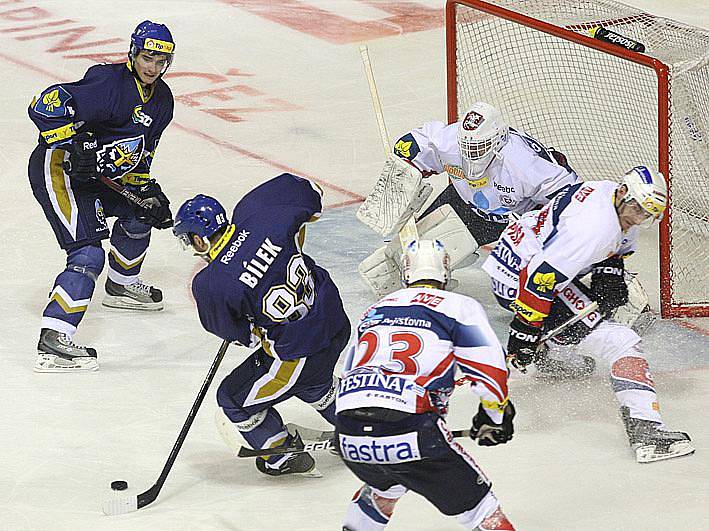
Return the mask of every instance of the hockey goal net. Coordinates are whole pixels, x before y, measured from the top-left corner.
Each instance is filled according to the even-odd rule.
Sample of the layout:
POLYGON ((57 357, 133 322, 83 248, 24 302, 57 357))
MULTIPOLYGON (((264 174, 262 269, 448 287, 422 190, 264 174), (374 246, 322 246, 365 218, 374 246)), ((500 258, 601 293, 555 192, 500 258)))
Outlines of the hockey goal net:
POLYGON ((475 101, 482 100, 499 107, 510 124, 520 128, 565 153, 581 178, 619 180, 625 171, 638 164, 653 164, 669 178, 670 206, 660 229, 660 303, 663 317, 690 316, 709 316, 709 85, 709 32, 607 0, 448 0, 446 10, 449 121, 455 121, 475 101), (590 36, 598 26, 645 45, 644 54, 590 36))

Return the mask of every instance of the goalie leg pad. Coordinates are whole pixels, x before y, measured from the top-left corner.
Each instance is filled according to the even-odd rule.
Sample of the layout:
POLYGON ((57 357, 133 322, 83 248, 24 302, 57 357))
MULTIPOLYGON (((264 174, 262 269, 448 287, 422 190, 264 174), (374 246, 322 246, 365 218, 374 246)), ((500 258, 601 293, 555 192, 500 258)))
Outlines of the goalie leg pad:
POLYGON ((389 248, 392 244, 388 246, 382 246, 359 264, 358 269, 359 273, 378 298, 382 297, 401 287, 401 274, 398 260, 393 257, 389 248))
POLYGON ((477 252, 479 245, 470 233, 466 226, 455 211, 450 205, 445 204, 430 213, 417 222, 417 228, 420 239, 437 240, 443 244, 449 254, 451 270, 459 269, 473 264, 479 256, 477 252))
POLYGON ((628 326, 642 336, 657 320, 657 316, 650 311, 649 298, 645 290, 635 274, 625 271, 624 279, 628 290, 628 303, 615 309, 610 317, 616 322, 628 326))

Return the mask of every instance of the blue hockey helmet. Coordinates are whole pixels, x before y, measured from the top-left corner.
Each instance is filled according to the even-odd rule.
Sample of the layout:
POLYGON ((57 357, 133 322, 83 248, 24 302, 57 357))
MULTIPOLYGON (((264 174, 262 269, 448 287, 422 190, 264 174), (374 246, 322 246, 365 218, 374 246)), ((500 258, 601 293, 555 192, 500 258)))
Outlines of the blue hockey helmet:
POLYGON ((222 228, 228 225, 228 221, 225 209, 215 198, 203 194, 199 194, 193 198, 183 203, 180 207, 174 219, 173 233, 187 248, 192 246, 191 233, 205 239, 209 238, 222 228))
POLYGON ((174 40, 170 31, 166 25, 153 22, 149 20, 145 20, 138 25, 131 36, 131 41, 129 55, 132 64, 141 50, 145 50, 153 54, 162 54, 167 56, 167 61, 162 73, 168 69, 173 59, 175 46, 174 40))

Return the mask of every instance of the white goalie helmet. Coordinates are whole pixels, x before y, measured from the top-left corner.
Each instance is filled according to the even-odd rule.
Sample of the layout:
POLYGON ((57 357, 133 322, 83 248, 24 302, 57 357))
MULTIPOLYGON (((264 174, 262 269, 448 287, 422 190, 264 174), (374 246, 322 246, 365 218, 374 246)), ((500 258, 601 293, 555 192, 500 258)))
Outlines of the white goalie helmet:
POLYGON ((509 127, 505 122, 500 111, 486 102, 476 102, 470 108, 459 123, 457 139, 462 159, 463 169, 468 179, 474 181, 479 180, 496 155, 507 142, 508 138, 509 127))
POLYGON ((666 181, 663 175, 647 166, 641 165, 633 168, 626 173, 622 179, 622 183, 626 186, 628 190, 624 200, 626 202, 633 200, 645 211, 651 216, 648 219, 647 226, 656 220, 661 220, 667 207, 668 201, 668 191, 666 181))
POLYGON ((418 281, 427 280, 433 280, 443 284, 447 284, 450 278, 450 273, 449 256, 442 243, 437 240, 414 240, 407 245, 403 253, 402 260, 402 282, 406 286, 418 281))

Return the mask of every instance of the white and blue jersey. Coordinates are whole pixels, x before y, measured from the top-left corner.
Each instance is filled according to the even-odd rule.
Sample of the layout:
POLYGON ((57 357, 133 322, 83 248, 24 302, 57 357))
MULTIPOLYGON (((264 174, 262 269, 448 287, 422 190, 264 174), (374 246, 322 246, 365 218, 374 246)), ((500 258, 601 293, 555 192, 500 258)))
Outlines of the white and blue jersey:
POLYGON ((424 124, 399 138, 395 144, 394 153, 412 163, 426 176, 446 172, 460 197, 482 218, 499 222, 504 221, 510 213, 522 214, 548 202, 558 191, 572 184, 578 183, 580 179, 569 167, 559 164, 550 151, 538 141, 523 132, 510 128, 508 141, 500 151, 500 156, 493 160, 481 179, 473 181, 467 179, 463 170, 460 150, 457 141, 458 123, 446 125, 438 120, 424 124))
POLYGON ((484 311, 480 304, 467 296, 431 288, 413 287, 397 291, 376 303, 365 312, 357 328, 357 333, 349 347, 337 400, 337 411, 376 407, 416 414, 430 412, 445 415, 458 369, 472 381, 474 391, 481 396, 483 405, 494 422, 499 422, 508 399, 507 371, 504 352, 488 321, 484 311))

